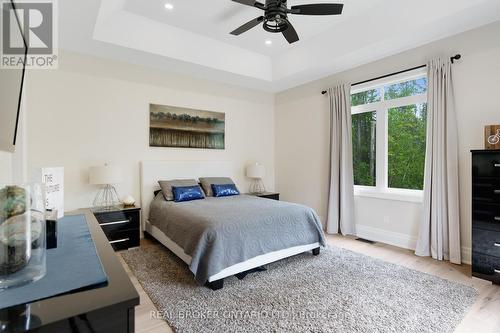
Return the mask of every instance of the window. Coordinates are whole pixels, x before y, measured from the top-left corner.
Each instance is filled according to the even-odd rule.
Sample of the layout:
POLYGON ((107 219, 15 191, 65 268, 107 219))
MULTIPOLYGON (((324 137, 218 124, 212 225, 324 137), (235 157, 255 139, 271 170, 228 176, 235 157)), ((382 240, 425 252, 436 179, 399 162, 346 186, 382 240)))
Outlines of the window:
POLYGON ((352 106, 356 106, 381 101, 381 93, 380 89, 373 89, 369 90, 357 93, 351 95, 351 104, 352 106))
POLYGON ((353 155, 354 175, 354 183, 357 185, 372 186, 376 186, 376 111, 356 114, 352 116, 352 125, 353 129, 352 134, 353 155))
POLYGON ((425 159, 426 139, 427 105, 427 79, 424 72, 414 72, 405 76, 394 77, 370 86, 362 87, 352 91, 351 97, 352 109, 352 133, 354 182, 358 189, 370 189, 376 192, 390 193, 395 192, 400 193, 414 191, 419 191, 423 189, 425 159))
POLYGON ((427 90, 427 78, 426 77, 422 78, 389 85, 384 87, 384 99, 389 100, 422 94, 426 94, 427 90))
POLYGON ((389 188, 395 188, 419 190, 423 190, 426 141, 426 119, 427 103, 421 103, 389 109, 388 114, 388 184, 389 188))

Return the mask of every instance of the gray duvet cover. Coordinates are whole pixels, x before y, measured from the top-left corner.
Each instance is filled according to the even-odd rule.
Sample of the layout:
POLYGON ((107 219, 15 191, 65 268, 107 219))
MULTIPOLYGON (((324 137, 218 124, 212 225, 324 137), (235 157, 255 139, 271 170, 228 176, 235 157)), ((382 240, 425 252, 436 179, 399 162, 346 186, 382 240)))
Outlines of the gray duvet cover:
POLYGON ((160 193, 151 204, 149 221, 183 249, 185 253, 192 257, 190 269, 193 273, 197 282, 203 284, 213 275, 228 267, 259 255, 295 246, 311 244, 317 242, 325 247, 325 240, 319 218, 313 209, 301 205, 244 195, 218 198, 208 197, 206 199, 179 203, 164 200, 160 193))

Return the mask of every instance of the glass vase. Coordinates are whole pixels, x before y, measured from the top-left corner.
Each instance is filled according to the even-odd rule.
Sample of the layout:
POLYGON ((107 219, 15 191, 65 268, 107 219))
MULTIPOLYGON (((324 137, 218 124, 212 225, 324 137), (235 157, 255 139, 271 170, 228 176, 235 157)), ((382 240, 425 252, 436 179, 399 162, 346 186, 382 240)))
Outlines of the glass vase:
POLYGON ((46 272, 46 239, 45 208, 45 193, 43 184, 27 184, 25 185, 0 185, 0 289, 4 289, 22 285, 42 278, 46 272))

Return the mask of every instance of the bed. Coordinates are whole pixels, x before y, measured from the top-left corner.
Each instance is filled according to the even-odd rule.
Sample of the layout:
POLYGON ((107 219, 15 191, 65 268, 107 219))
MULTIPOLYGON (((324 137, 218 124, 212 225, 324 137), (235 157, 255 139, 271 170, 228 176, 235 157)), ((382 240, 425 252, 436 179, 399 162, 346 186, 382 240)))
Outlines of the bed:
POLYGON ((161 193, 155 194, 158 188, 157 181, 163 179, 197 178, 203 176, 232 175, 237 182, 237 175, 230 161, 195 161, 193 162, 141 162, 141 200, 143 208, 144 231, 159 241, 186 263, 199 284, 206 284, 214 290, 222 288, 224 279, 229 276, 245 277, 245 273, 275 261, 311 250, 317 255, 320 247, 326 245, 319 219, 314 210, 305 206, 244 195, 219 198, 209 197, 205 199, 178 203, 165 200, 161 193))

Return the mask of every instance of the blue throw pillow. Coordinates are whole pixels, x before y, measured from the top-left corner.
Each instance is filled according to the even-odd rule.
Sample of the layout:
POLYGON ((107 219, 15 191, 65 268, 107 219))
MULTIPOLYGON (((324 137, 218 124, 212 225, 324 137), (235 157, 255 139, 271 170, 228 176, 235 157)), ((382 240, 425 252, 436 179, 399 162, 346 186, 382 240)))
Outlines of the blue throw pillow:
POLYGON ((235 184, 223 184, 221 185, 213 184, 211 185, 214 196, 215 197, 221 197, 239 195, 240 193, 236 187, 235 184))
POLYGON ((175 202, 181 202, 202 199, 204 199, 204 195, 200 186, 196 185, 196 186, 174 187, 172 187, 172 190, 175 202))

